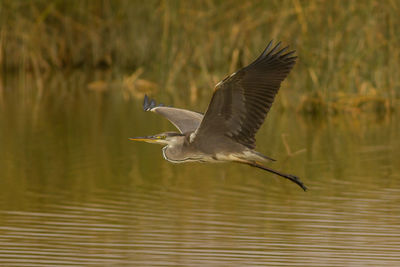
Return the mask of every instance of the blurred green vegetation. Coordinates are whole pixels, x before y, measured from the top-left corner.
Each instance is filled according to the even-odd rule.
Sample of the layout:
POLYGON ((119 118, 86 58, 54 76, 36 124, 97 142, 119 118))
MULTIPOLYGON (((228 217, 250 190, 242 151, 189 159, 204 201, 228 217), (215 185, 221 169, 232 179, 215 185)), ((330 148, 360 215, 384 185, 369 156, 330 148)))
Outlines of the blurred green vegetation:
POLYGON ((325 113, 373 111, 380 113, 387 113, 399 105, 400 93, 400 2, 371 0, 361 1, 311 1, 289 0, 249 1, 143 1, 113 0, 91 1, 1 0, 0 5, 0 105, 2 100, 7 77, 15 74, 26 80, 27 76, 38 89, 39 95, 46 94, 46 80, 56 71, 68 72, 75 71, 90 72, 97 68, 112 74, 106 78, 93 79, 85 88, 102 91, 112 88, 122 88, 125 98, 135 97, 141 98, 144 92, 163 92, 195 102, 201 95, 209 97, 215 84, 226 75, 251 62, 263 49, 270 39, 281 41, 297 51, 299 61, 283 85, 278 100, 280 107, 296 109, 303 112, 316 114, 325 113))

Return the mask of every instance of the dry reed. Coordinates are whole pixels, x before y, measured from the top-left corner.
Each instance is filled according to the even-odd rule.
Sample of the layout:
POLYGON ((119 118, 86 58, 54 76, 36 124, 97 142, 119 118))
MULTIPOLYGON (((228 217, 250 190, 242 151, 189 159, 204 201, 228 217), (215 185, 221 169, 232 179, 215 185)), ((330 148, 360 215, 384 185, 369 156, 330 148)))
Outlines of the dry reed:
MULTIPOLYGON (((396 1, 307 1, 295 0, 245 1, 135 1, 119 0, 87 1, 3 0, 0 4, 0 69, 3 79, 10 72, 32 72, 41 91, 47 74, 56 70, 69 71, 73 69, 88 71, 94 69, 111 69, 126 76, 121 82, 125 96, 142 96, 141 90, 163 88, 163 92, 193 101, 204 92, 208 95, 215 84, 228 73, 248 63, 256 57, 270 39, 281 40, 297 51, 298 63, 288 78, 278 100, 283 108, 292 107, 307 113, 335 113, 349 110, 357 112, 367 110, 378 112, 388 112, 398 105, 400 95, 400 15, 400 4, 396 1)), ((96 90, 100 86, 92 83, 89 87, 96 90)))

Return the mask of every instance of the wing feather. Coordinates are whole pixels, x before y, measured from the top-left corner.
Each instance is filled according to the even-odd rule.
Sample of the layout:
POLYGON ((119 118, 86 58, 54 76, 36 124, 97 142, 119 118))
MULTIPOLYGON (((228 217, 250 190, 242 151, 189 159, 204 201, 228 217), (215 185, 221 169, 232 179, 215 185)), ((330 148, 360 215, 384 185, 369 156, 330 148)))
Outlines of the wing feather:
POLYGON ((169 120, 181 133, 186 133, 194 131, 198 128, 203 118, 203 114, 189 110, 171 107, 166 107, 162 104, 156 105, 155 99, 150 100, 146 94, 145 96, 143 104, 143 109, 146 111, 151 111, 159 114, 163 116, 169 120))
POLYGON ((271 41, 259 57, 253 62, 217 84, 209 106, 199 127, 196 132, 195 142, 204 140, 211 135, 226 136, 252 149, 255 147, 255 135, 263 123, 268 112, 280 87, 281 83, 286 77, 295 64, 296 56, 293 56, 296 51, 291 51, 287 52, 288 46, 279 50, 280 42, 273 46, 271 41))

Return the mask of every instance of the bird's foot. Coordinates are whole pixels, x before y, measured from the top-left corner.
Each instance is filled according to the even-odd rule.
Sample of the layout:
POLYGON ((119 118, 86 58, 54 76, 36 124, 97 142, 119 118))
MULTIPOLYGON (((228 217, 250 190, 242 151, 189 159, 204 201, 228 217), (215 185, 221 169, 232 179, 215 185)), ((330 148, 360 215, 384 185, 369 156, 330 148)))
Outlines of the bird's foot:
POLYGON ((290 180, 298 185, 305 191, 307 191, 308 188, 304 185, 304 184, 297 176, 289 174, 286 174, 284 177, 290 180))

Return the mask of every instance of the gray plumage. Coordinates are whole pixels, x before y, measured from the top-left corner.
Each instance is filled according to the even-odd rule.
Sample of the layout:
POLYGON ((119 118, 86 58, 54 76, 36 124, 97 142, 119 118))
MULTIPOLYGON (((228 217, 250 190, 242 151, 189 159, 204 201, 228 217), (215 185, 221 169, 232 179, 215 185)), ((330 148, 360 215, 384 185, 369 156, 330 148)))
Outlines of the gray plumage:
POLYGON ((196 112, 183 109, 176 108, 170 107, 166 107, 161 104, 157 106, 154 100, 149 101, 148 95, 145 95, 143 106, 144 111, 150 111, 155 112, 165 117, 182 133, 192 132, 196 130, 200 124, 203 118, 203 114, 196 112))
POLYGON ((177 127, 180 133, 164 133, 152 136, 132 138, 131 140, 144 141, 151 143, 158 143, 167 145, 163 148, 163 155, 165 159, 174 162, 196 161, 209 162, 230 161, 242 163, 268 171, 293 181, 305 190, 307 189, 298 177, 273 170, 261 164, 261 162, 271 161, 272 159, 254 150, 255 146, 255 136, 264 121, 278 91, 281 83, 286 77, 295 64, 296 57, 293 51, 286 52, 288 47, 279 50, 280 42, 272 48, 272 40, 263 52, 254 62, 222 80, 215 88, 212 98, 205 114, 187 110, 159 105, 154 101, 145 96, 143 105, 143 109, 161 114, 177 127))

